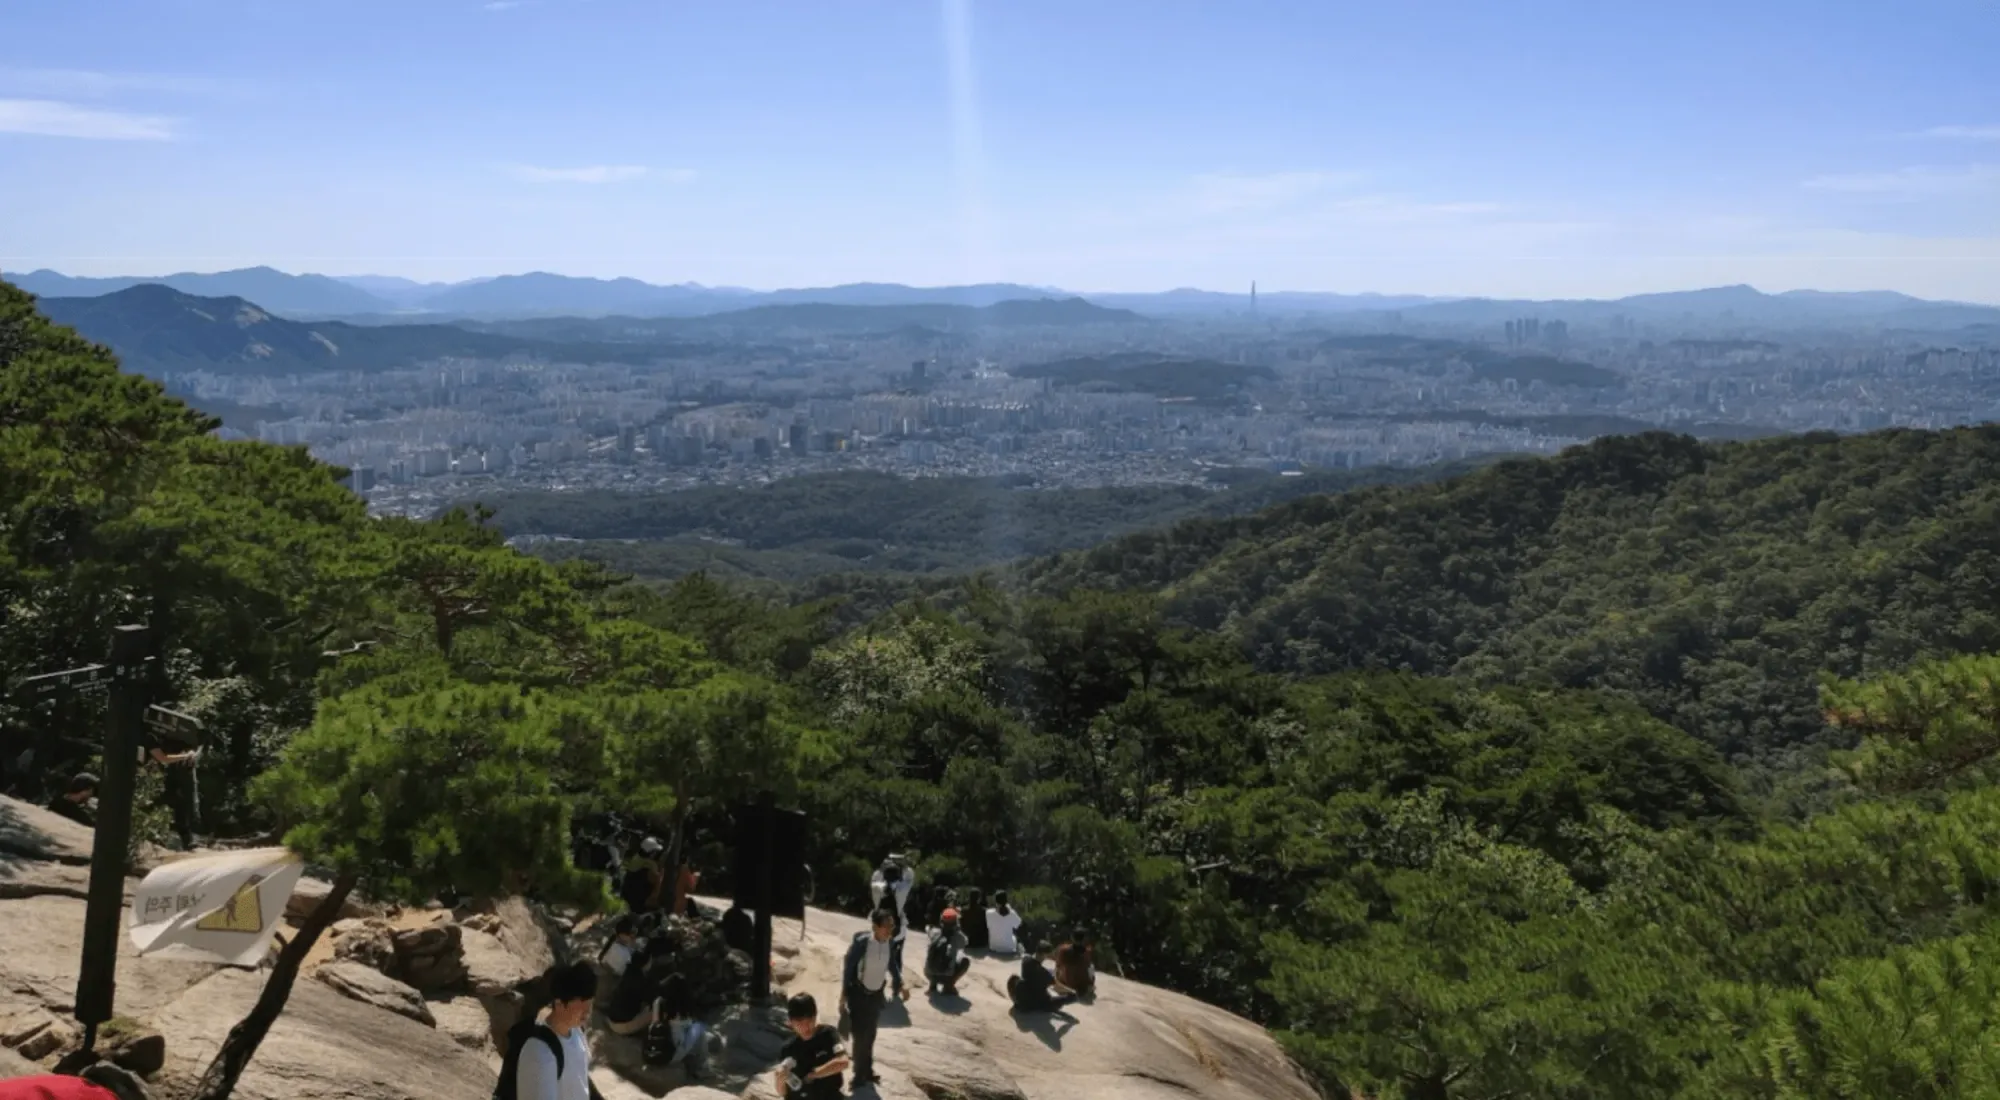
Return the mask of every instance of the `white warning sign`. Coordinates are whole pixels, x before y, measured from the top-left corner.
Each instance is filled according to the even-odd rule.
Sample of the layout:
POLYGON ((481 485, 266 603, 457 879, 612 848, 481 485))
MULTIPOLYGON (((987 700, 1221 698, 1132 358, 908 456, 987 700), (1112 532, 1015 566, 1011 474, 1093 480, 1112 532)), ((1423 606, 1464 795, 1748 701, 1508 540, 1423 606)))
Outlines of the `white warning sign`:
POLYGON ((240 966, 254 966, 262 961, 304 865, 285 848, 269 848, 200 856, 167 864, 151 872, 135 891, 132 904, 130 936, 140 953, 201 960, 240 966))

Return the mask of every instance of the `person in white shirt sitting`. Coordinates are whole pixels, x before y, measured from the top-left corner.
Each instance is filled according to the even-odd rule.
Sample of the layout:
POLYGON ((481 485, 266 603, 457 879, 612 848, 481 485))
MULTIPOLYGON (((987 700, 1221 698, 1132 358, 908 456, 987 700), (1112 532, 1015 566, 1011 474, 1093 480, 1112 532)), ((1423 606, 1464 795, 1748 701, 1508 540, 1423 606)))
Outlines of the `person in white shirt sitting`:
POLYGON ((1005 956, 1018 954, 1020 949, 1017 940, 1017 933, 1022 924, 1022 918, 1019 912, 1010 906, 1007 891, 999 890, 993 894, 993 906, 985 911, 985 919, 988 932, 988 949, 992 954, 1005 956))

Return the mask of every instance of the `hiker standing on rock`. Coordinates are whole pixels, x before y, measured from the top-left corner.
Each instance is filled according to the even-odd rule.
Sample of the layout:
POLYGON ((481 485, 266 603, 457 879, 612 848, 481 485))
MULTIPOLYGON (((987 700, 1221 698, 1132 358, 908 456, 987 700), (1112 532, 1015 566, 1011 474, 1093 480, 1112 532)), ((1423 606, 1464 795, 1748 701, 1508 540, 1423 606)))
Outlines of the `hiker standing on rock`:
POLYGON ((878 1082, 873 1065, 873 1050, 887 993, 892 990, 899 1001, 907 1001, 909 994, 903 983, 899 956, 894 939, 896 920, 892 910, 884 906, 873 913, 870 931, 857 934, 845 957, 842 984, 843 1011, 851 1021, 854 1047, 854 1086, 878 1082))
POLYGON ((871 877, 871 895, 876 909, 889 908, 894 918, 893 939, 896 971, 900 976, 902 965, 902 951, 908 928, 907 904, 916 884, 915 872, 908 864, 908 856, 892 852, 871 877))

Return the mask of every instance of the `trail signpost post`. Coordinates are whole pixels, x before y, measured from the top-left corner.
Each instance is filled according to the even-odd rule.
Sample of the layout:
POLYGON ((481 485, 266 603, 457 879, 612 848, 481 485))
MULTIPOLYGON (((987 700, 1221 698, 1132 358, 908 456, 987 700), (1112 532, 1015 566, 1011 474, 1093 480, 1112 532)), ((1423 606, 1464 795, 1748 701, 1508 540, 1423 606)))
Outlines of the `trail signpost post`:
POLYGON ((131 830, 141 728, 147 706, 146 666, 149 661, 149 628, 141 625, 124 625, 114 628, 108 662, 22 678, 12 686, 16 697, 31 707, 64 692, 109 688, 106 731, 93 841, 81 963, 75 999, 75 1017, 84 1027, 84 1050, 93 1050, 98 1026, 112 1018, 115 995, 115 968, 131 830))
POLYGON ((804 851, 807 822, 805 813, 777 808, 773 796, 767 792, 754 802, 738 808, 733 903, 754 913, 754 935, 751 953, 752 969, 748 999, 755 1005, 770 1001, 772 934, 773 917, 781 916, 804 919, 804 851))

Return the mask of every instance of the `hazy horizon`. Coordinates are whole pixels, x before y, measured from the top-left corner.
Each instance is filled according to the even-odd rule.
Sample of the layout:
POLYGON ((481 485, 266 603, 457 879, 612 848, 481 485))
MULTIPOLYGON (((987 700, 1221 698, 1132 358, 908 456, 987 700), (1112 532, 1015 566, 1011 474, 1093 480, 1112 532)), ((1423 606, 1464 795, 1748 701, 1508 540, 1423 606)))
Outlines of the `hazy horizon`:
POLYGON ((105 19, 100 4, 29 5, 0 49, 0 184, 0 268, 98 277, 253 267, 394 274, 421 282, 457 281, 507 270, 777 289, 873 281, 921 286, 1008 282, 1141 294, 1192 286, 1497 298, 1605 298, 1735 284, 1842 291, 1890 289, 1929 299, 2000 304, 2000 112, 1989 73, 2000 24, 1973 5, 1932 5, 1924 18, 1787 1, 1645 8, 1547 0, 1498 8, 1463 0, 1362 8, 1268 1, 1233 5, 959 0, 855 7, 769 2, 709 7, 620 0, 361 0, 333 7, 240 0, 158 0, 105 19))
MULTIPOLYGON (((423 286, 456 286, 502 278, 541 274, 610 281, 638 276, 622 275, 573 274, 541 268, 483 274, 455 280, 425 280, 383 271, 348 272, 289 270, 274 264, 252 264, 233 268, 126 271, 97 275, 46 267, 21 269, 10 266, 0 267, 0 279, 46 271, 72 278, 128 278, 140 280, 164 279, 176 276, 208 276, 264 267, 292 276, 317 275, 355 285, 357 280, 403 280, 423 286)), ((686 279, 663 283, 640 279, 654 286, 688 286, 710 291, 758 295, 863 285, 901 286, 913 290, 944 290, 977 284, 950 283, 928 284, 872 279, 847 279, 815 285, 747 286, 686 279)), ((1690 293, 1745 286, 1764 295, 1779 296, 1796 293, 1908 293, 1887 287, 1864 287, 1840 292, 1817 286, 1771 288, 1750 282, 1673 287, 1614 295, 1598 294, 1571 295, 1563 299, 1520 299, 1525 300, 1609 301, 1650 294, 1690 293)), ((1163 295, 1180 292, 1248 296, 1251 287, 1183 286, 1144 288, 1081 288, 1018 280, 987 280, 1048 292, 1088 297, 1163 295)), ((1475 299, 1511 300, 1513 296, 1496 294, 1438 294, 1422 290, 1326 289, 1257 285, 1258 295, 1332 295, 1346 297, 1429 298, 1441 301, 1475 299)), ((1970 299, 1937 299, 1911 295, 1929 301, 1952 304, 2000 306, 2000 299, 1985 301, 1970 299)))

